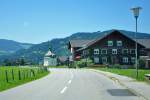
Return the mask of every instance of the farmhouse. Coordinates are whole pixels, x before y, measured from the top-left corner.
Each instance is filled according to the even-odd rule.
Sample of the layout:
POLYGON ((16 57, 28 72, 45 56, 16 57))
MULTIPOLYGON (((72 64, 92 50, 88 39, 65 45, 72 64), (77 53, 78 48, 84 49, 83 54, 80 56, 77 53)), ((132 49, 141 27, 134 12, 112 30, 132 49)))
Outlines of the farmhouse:
MULTIPOLYGON (((81 59, 85 59, 90 58, 96 64, 116 64, 127 65, 131 65, 135 64, 135 40, 126 35, 119 30, 110 30, 112 31, 107 31, 104 35, 94 40, 74 40, 69 42, 69 48, 72 54, 73 55, 71 55, 74 61, 77 60, 81 59)), ((138 49, 137 54, 138 52, 138 58, 141 56, 146 56, 147 54, 147 53, 145 49, 150 48, 150 39, 138 39, 138 45, 137 43, 138 49)))

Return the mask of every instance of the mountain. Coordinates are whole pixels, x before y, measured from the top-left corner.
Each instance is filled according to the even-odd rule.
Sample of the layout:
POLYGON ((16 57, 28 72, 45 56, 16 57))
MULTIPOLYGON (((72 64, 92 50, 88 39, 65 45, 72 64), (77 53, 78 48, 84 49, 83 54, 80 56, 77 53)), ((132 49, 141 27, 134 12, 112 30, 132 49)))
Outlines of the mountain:
MULTIPOLYGON (((56 55, 61 56, 66 56, 70 55, 70 53, 68 49, 67 50, 67 45, 69 40, 76 40, 80 39, 87 40, 95 39, 103 36, 110 32, 115 31, 113 30, 110 30, 101 32, 100 31, 96 32, 80 32, 72 34, 72 35, 65 38, 54 39, 50 41, 45 42, 38 44, 34 45, 27 49, 20 49, 16 52, 10 55, 4 56, 0 56, 0 62, 1 62, 5 59, 10 58, 8 59, 13 59, 22 58, 22 57, 29 61, 33 63, 37 63, 36 64, 43 61, 43 58, 46 52, 48 51, 50 45, 52 49, 52 50, 56 55)), ((131 38, 134 38, 135 34, 135 32, 128 31, 122 30, 117 30, 128 36, 131 38)), ((150 39, 150 34, 144 33, 137 33, 137 38, 141 38, 144 39, 142 38, 150 39)))
POLYGON ((33 44, 26 43, 22 43, 18 42, 12 40, 0 39, 0 55, 8 55, 14 53, 19 50, 22 49, 26 49, 30 48, 33 44))

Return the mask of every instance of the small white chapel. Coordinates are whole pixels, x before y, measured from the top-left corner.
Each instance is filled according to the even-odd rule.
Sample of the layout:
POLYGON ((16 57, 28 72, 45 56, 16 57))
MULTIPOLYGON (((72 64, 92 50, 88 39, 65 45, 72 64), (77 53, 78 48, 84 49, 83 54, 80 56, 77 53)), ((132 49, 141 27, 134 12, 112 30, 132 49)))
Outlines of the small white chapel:
POLYGON ((49 48, 48 52, 45 54, 44 59, 44 66, 57 66, 57 64, 58 64, 56 55, 53 53, 52 52, 50 48, 49 48))

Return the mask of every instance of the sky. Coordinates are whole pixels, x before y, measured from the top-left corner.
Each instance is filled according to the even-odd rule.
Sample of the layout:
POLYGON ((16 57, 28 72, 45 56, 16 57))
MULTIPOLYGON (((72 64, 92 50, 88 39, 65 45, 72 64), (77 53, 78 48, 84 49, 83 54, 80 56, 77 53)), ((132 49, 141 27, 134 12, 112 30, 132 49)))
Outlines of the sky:
POLYGON ((0 39, 6 39, 29 43, 39 43, 50 40, 54 38, 63 38, 77 32, 90 32, 103 31, 113 29, 119 29, 123 30, 134 31, 135 29, 135 20, 132 13, 131 8, 134 7, 138 6, 142 7, 139 18, 138 19, 138 30, 139 32, 150 33, 150 0, 0 0, 0 39))

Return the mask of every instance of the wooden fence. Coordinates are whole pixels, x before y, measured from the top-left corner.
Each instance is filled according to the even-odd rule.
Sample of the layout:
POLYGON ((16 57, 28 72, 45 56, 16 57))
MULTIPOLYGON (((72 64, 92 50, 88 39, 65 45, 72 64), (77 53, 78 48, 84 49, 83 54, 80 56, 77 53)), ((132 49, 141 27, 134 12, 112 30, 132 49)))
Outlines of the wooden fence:
POLYGON ((20 67, 16 68, 7 68, 3 67, 5 68, 0 68, 0 83, 3 82, 7 82, 7 83, 15 81, 24 80, 29 79, 36 78, 36 76, 45 72, 49 70, 46 69, 48 68, 42 67, 37 68, 39 67, 36 68, 18 68, 20 67))

